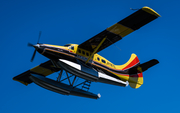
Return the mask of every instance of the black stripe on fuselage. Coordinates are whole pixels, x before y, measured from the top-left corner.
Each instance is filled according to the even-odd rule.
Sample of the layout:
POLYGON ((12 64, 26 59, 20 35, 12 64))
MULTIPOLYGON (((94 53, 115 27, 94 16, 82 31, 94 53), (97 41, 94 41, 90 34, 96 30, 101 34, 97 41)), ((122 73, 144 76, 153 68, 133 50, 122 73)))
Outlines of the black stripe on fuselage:
MULTIPOLYGON (((78 56, 74 53, 64 49, 53 47, 49 47, 49 46, 43 49, 45 49, 45 50, 43 54, 45 56, 53 60, 56 59, 65 59, 71 61, 75 63, 79 63, 77 61, 77 59, 85 63, 85 60, 75 57, 78 56)), ((119 70, 115 70, 107 66, 102 64, 95 61, 92 62, 94 63, 88 63, 85 65, 91 65, 95 70, 96 68, 96 70, 101 72, 102 71, 106 74, 115 78, 120 79, 119 77, 113 74, 114 73, 127 75, 128 73, 127 71, 119 70)))

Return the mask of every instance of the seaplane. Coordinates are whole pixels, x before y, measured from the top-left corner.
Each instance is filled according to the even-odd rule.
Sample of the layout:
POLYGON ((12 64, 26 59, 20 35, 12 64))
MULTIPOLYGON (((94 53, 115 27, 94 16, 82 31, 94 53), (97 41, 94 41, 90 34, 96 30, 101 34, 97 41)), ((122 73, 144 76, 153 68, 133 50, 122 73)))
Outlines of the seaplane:
MULTIPOLYGON (((38 52, 42 55, 48 58, 49 60, 18 75, 12 78, 17 81, 27 86, 28 85, 34 82, 36 84, 44 88, 52 91, 58 93, 65 95, 71 95, 96 99, 100 98, 101 96, 100 94, 96 94, 89 91, 90 86, 92 82, 99 82, 114 85, 125 87, 129 86, 136 89, 140 87, 143 83, 143 72, 155 65, 159 63, 159 60, 153 59, 141 64, 136 54, 132 53, 130 58, 125 64, 121 65, 116 65, 112 63, 108 60, 102 56, 97 53, 103 50, 109 46, 122 39, 127 35, 140 28, 150 22, 161 16, 157 12, 149 7, 145 6, 137 10, 127 17, 113 25, 91 38, 84 42, 80 44, 67 44, 63 46, 47 44, 38 43, 34 45, 29 43, 28 45, 35 48, 31 61, 34 59, 36 52, 38 52), (57 73, 57 77, 55 80, 46 76, 53 74, 53 73, 57 73), (84 81, 77 82, 78 78, 82 79, 84 81)), ((40 38, 41 33, 40 31, 39 38, 40 38)))

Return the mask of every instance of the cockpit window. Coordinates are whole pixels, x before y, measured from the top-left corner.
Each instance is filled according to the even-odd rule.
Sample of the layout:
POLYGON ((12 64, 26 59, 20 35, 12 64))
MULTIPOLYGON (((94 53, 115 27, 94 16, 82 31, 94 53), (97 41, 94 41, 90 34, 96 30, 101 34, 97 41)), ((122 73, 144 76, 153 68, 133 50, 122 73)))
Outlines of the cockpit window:
POLYGON ((74 50, 74 46, 71 46, 70 49, 73 50, 74 50))
POLYGON ((63 45, 66 47, 70 46, 70 44, 65 44, 67 45, 63 45))

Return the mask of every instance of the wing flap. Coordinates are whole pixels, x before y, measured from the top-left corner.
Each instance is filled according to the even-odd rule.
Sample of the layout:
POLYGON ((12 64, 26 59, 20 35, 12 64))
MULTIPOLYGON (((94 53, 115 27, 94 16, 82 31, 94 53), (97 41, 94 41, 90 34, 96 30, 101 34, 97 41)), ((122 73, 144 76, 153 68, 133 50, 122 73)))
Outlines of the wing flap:
POLYGON ((148 7, 143 7, 129 16, 127 17, 115 24, 98 34, 81 44, 80 43, 79 48, 81 48, 91 52, 93 52, 95 49, 103 39, 104 38, 106 37, 107 38, 101 46, 97 51, 98 52, 102 50, 116 42, 120 40, 127 35, 138 29, 146 24, 159 17, 160 15, 152 9, 148 7))
POLYGON ((81 48, 91 52, 93 52, 95 49, 104 38, 106 37, 107 41, 106 39, 101 46, 97 51, 98 52, 102 50, 112 44, 116 42, 121 39, 123 38, 118 35, 107 30, 105 30, 103 31, 90 39, 79 45, 79 48, 81 48))
POLYGON ((14 77, 13 76, 13 80, 18 81, 21 83, 25 84, 23 85, 27 85, 31 83, 33 82, 29 79, 29 76, 31 76, 31 73, 40 75, 45 76, 47 76, 51 74, 60 70, 60 68, 58 68, 54 67, 51 61, 50 60, 37 66, 25 72, 14 77))
POLYGON ((112 26, 108 28, 107 29, 107 30, 120 36, 121 37, 123 37, 129 34, 135 30, 133 30, 127 27, 117 23, 112 26))

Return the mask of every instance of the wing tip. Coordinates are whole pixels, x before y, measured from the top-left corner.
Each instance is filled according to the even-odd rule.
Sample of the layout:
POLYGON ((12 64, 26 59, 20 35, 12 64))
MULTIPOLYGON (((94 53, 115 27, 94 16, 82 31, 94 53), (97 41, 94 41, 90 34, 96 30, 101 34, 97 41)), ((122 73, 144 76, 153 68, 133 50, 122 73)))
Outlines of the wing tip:
POLYGON ((142 10, 147 12, 155 16, 160 17, 162 16, 160 15, 155 11, 151 8, 147 6, 144 6, 142 9, 142 10))
POLYGON ((23 81, 13 78, 14 81, 17 81, 27 86, 29 83, 23 81))

